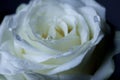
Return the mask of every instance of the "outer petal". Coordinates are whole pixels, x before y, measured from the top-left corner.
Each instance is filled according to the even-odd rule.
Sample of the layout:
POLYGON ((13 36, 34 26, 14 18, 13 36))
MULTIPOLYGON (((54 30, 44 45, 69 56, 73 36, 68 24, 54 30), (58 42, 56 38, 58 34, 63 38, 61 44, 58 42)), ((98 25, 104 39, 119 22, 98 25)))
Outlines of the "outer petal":
POLYGON ((97 13, 93 8, 88 7, 84 7, 80 9, 80 11, 86 20, 87 23, 89 27, 91 34, 90 32, 91 36, 91 39, 93 40, 91 40, 93 44, 97 44, 101 39, 103 36, 103 34, 101 32, 101 26, 103 25, 100 24, 101 22, 100 18, 97 13), (88 13, 89 12, 91 13, 88 13))
POLYGON ((105 21, 105 8, 97 3, 95 0, 82 0, 83 3, 87 6, 94 8, 98 14, 99 14, 103 21, 104 19, 105 21))
POLYGON ((114 63, 112 59, 112 57, 116 54, 120 52, 120 31, 116 31, 115 34, 114 42, 115 44, 115 48, 111 51, 113 52, 108 53, 110 54, 106 60, 101 66, 92 78, 94 79, 92 80, 97 80, 95 79, 99 80, 108 79, 112 74, 115 68, 114 67, 114 63))
POLYGON ((9 27, 7 26, 11 25, 10 22, 11 24, 10 20, 11 22, 12 18, 11 16, 13 15, 9 16, 6 16, 2 23, 0 27, 0 45, 5 42, 5 41, 10 40, 13 38, 12 35, 13 34, 9 31, 9 27))

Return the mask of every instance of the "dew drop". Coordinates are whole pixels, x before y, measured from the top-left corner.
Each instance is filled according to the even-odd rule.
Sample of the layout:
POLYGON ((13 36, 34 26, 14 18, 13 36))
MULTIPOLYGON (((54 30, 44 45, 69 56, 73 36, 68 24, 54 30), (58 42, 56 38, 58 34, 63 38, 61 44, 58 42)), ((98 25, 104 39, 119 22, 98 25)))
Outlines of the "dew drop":
POLYGON ((15 36, 17 40, 22 41, 21 37, 20 36, 16 34, 15 36))
POLYGON ((9 28, 9 31, 12 31, 12 28, 9 28))
POLYGON ((98 16, 94 16, 94 22, 100 22, 100 17, 98 16))

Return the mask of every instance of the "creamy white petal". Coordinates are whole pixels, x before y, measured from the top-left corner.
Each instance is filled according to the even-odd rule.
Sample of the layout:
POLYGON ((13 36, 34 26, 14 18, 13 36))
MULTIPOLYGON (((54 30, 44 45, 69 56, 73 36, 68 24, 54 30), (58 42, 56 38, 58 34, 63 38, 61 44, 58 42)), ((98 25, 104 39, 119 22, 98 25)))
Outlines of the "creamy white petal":
POLYGON ((77 17, 78 21, 77 29, 76 29, 78 32, 79 37, 80 35, 81 44, 82 44, 90 40, 90 33, 89 28, 83 17, 80 15, 77 16, 78 18, 77 17))
POLYGON ((100 16, 102 19, 103 20, 105 20, 105 8, 103 6, 98 4, 95 0, 81 0, 86 6, 93 7, 100 16))
POLYGON ((0 66, 1 64, 0 69, 0 74, 5 74, 12 75, 23 72, 29 72, 33 71, 42 70, 50 69, 55 67, 57 66, 51 65, 46 65, 35 63, 32 62, 24 59, 20 59, 19 57, 16 57, 7 52, 1 51, 0 52, 1 59, 0 66))
POLYGON ((50 44, 51 46, 52 47, 57 50, 60 51, 64 52, 69 50, 71 48, 75 46, 78 46, 80 44, 80 40, 79 37, 72 35, 74 36, 67 37, 63 39, 56 41, 55 41, 50 44))
POLYGON ((0 45, 6 41, 7 40, 9 40, 13 39, 12 34, 9 30, 9 26, 13 25, 11 23, 12 19, 12 15, 10 16, 6 16, 3 21, 0 27, 0 45))
MULTIPOLYGON (((67 61, 69 62, 66 62, 63 64, 57 67, 47 74, 54 74, 64 71, 68 70, 76 66, 81 63, 82 60, 88 51, 92 50, 90 49, 92 48, 90 43, 86 43, 88 44, 84 44, 84 47, 83 45, 81 49, 78 48, 75 54, 74 53, 64 57, 63 58, 67 58, 66 57, 71 60, 67 61), (80 53, 82 54, 79 54, 80 53), (74 55, 73 56, 73 54, 74 54, 74 55)), ((62 57, 60 58, 62 59, 62 57)))
POLYGON ((103 36, 101 32, 101 30, 100 26, 101 28, 100 22, 101 24, 100 18, 94 9, 89 7, 84 7, 80 9, 80 11, 86 20, 88 24, 90 31, 91 31, 92 41, 94 44, 97 44, 99 40, 101 40, 101 37, 100 39, 97 37, 101 36, 102 38, 103 36), (96 21, 95 19, 96 17, 96 21), (89 13, 88 14, 88 12, 89 12, 89 13))

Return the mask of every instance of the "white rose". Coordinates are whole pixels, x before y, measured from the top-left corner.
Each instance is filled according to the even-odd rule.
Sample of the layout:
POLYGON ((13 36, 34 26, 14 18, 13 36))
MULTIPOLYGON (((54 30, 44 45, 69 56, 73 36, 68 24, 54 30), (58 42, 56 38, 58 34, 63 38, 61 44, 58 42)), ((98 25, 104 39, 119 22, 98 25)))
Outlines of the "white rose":
MULTIPOLYGON (((31 75, 28 76, 28 74, 32 73, 44 75, 54 75, 66 72, 68 72, 74 68, 75 67, 82 64, 81 63, 86 55, 91 55, 95 47, 99 42, 102 39, 103 35, 101 29, 101 23, 104 22, 104 8, 97 4, 95 1, 91 0, 64 0, 34 0, 29 3, 29 5, 21 5, 17 10, 16 14, 14 15, 8 16, 6 17, 1 25, 0 30, 0 60, 1 58, 0 67, 0 74, 4 75, 8 80, 20 80, 24 80, 23 76, 28 78, 25 79, 31 80, 35 80, 43 79, 38 77, 39 78, 32 79, 31 75), (12 75, 15 75, 13 79, 12 75), (18 75, 18 74, 22 74, 23 75, 18 75)), ((78 74, 78 73, 82 74, 82 71, 76 71, 72 74, 78 74)))

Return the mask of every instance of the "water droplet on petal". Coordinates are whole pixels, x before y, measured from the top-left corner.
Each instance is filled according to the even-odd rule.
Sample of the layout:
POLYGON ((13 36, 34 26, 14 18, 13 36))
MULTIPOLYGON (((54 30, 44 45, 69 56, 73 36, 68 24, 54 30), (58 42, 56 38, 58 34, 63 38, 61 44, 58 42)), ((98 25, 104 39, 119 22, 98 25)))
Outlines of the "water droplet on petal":
POLYGON ((12 28, 9 28, 9 31, 12 31, 12 28))
POLYGON ((98 16, 94 16, 94 22, 100 22, 100 17, 98 16))
POLYGON ((16 34, 15 36, 17 40, 22 41, 21 37, 20 36, 16 34))

